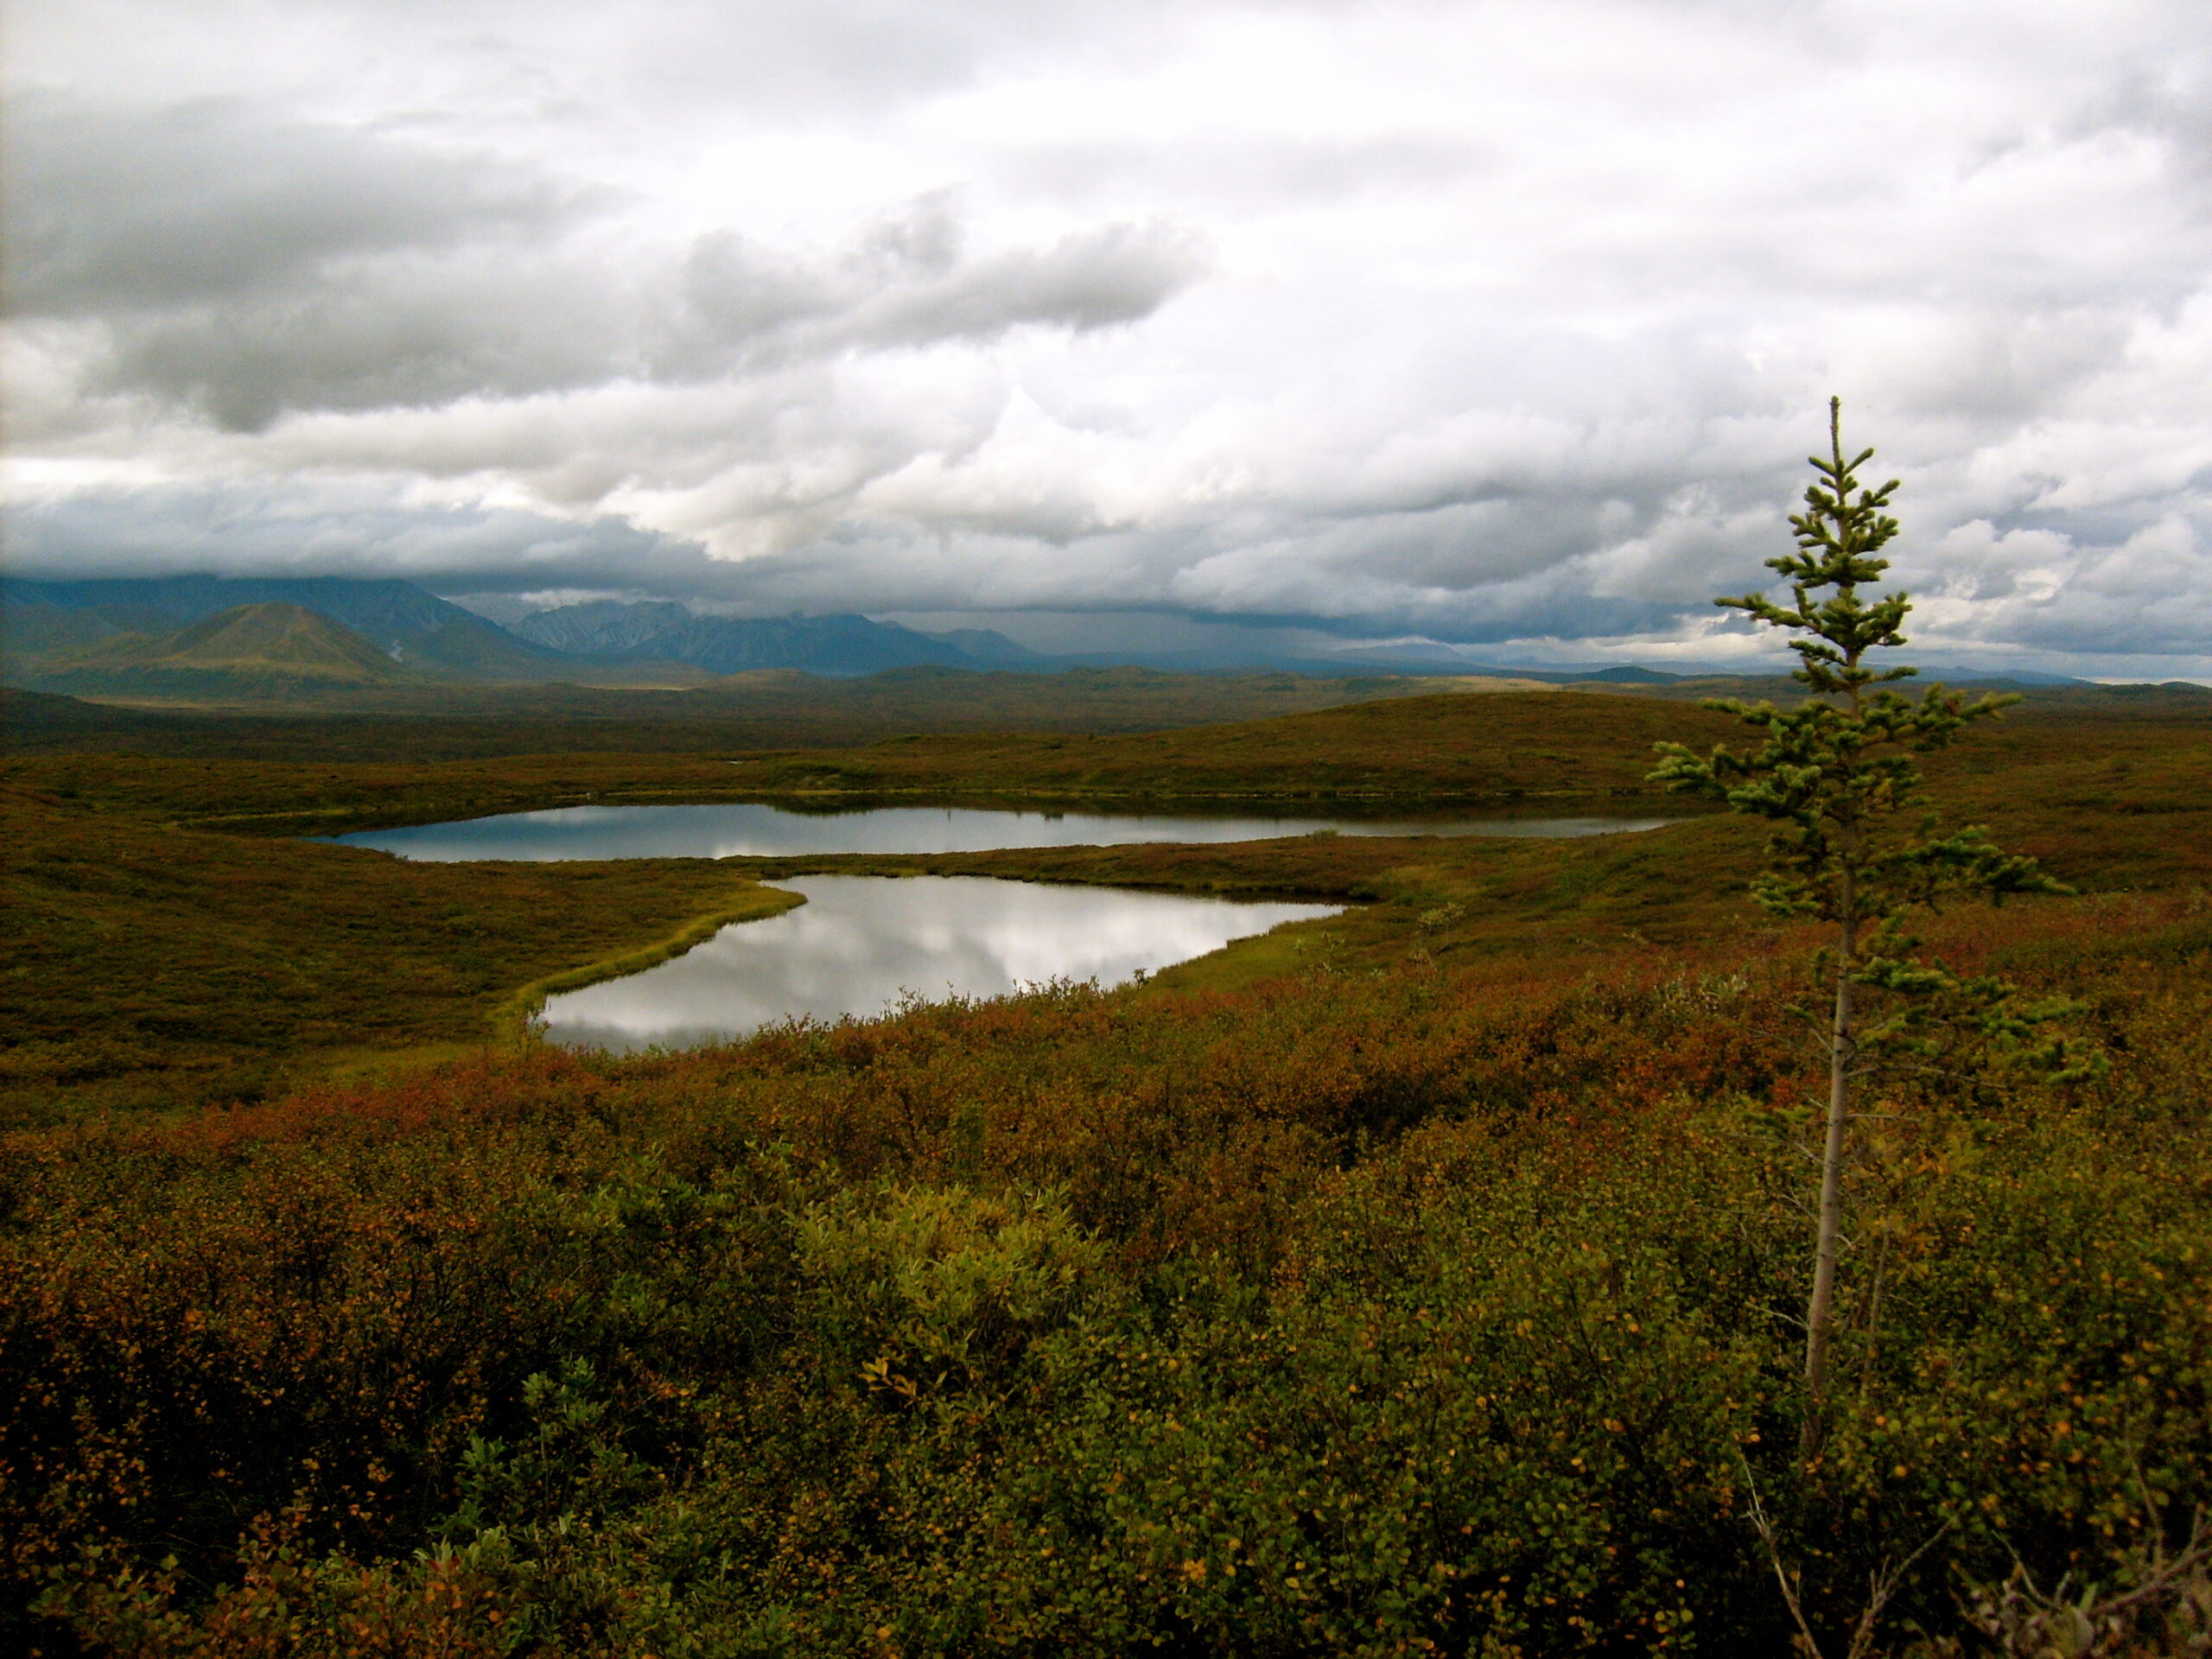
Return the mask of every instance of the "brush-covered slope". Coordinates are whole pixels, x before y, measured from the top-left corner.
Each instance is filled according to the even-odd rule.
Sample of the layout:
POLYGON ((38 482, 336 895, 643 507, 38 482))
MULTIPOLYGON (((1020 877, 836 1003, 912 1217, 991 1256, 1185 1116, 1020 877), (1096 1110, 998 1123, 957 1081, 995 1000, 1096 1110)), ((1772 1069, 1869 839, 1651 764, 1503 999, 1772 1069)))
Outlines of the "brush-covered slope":
MULTIPOLYGON (((426 680, 376 687, 339 687, 255 705, 243 698, 194 709, 183 696, 159 714, 150 706, 99 715, 31 696, 0 696, 0 734, 9 753, 111 747, 149 753, 251 755, 272 759, 423 759, 554 753, 677 752, 844 747, 916 733, 1141 732, 1433 692, 1439 682, 1375 677, 1325 680, 1281 673, 1245 677, 1162 675, 1141 669, 1077 670, 1049 674, 913 668, 855 678, 827 678, 794 671, 761 670, 683 690, 675 675, 702 672, 684 665, 601 662, 566 683, 465 685, 426 680)), ((29 691, 73 692, 73 688, 35 679, 29 691)), ((1453 683, 1462 690, 1494 690, 1501 682, 1453 683)))
POLYGON ((532 613, 516 625, 520 635, 550 649, 607 660, 678 662, 723 675, 765 670, 797 670, 827 677, 850 677, 917 665, 976 666, 963 650, 941 639, 855 614, 745 619, 694 614, 683 605, 664 601, 632 603, 600 601, 532 613))
POLYGON ((368 639, 313 611, 291 604, 265 601, 218 613, 160 637, 122 633, 51 664, 41 679, 63 689, 111 695, 189 693, 216 696, 280 691, 286 687, 370 687, 402 683, 419 678, 368 639))
MULTIPOLYGON (((1792 1627, 1769 1556, 1839 1654, 1875 1585, 1895 1584, 1886 1653, 1963 1651, 1973 1586, 2089 1576, 2125 1595, 2212 1496, 2212 1145, 2202 1132, 2212 1046, 2202 880, 2111 881, 2114 835, 2161 836, 2177 860, 2208 846, 2193 733, 2021 724, 2074 752, 2061 771, 2010 763, 1980 780, 1997 801, 2066 823, 2104 893, 1946 913, 1928 929, 1950 962, 2074 1005, 2065 1032, 2110 1069, 2052 1083, 1955 1015, 1879 1077, 1853 1211, 1834 1390, 1808 1401, 1795 1330, 1809 1255, 1796 1125, 1827 1080, 1795 1017, 1813 942, 1748 906, 1760 826, 1732 817, 1583 843, 1307 840, 1237 847, 1067 850, 999 874, 1122 876, 1205 893, 1327 881, 1372 901, 1331 922, 1117 993, 1069 986, 661 1057, 500 1056, 222 1112, 124 1116, 124 1107, 270 1096, 369 1045, 464 1046, 523 980, 722 905, 728 865, 415 866, 354 850, 170 829, 180 799, 237 812, 255 771, 197 761, 41 762, 0 878, 31 927, 0 1013, 24 1106, 0 1146, 1 1651, 329 1653, 337 1630, 388 1653, 1224 1654, 1622 1653, 1788 1651, 1792 1627), (1753 1481, 1772 1507, 1765 1539, 1745 1518, 1753 1481)), ((2174 1572, 2131 1652, 2175 1652, 2196 1580, 2174 1572)), ((298 767, 294 798, 327 804, 334 766, 298 767)), ((1307 720, 1296 728, 1328 749, 1370 729, 1307 720)))
POLYGON ((411 864, 352 849, 200 833, 92 804, 69 783, 54 791, 0 785, 0 902, 15 919, 10 973, 0 976, 0 1128, 35 1121, 61 1099, 103 1106, 154 1105, 255 1095, 289 1074, 313 1077, 335 1054, 486 1042, 521 987, 546 976, 645 950, 694 923, 781 907, 729 867, 702 860, 517 866, 411 864))
POLYGON ((50 658, 75 655, 127 632, 118 624, 96 613, 35 603, 0 605, 0 660, 10 672, 50 658))
POLYGON ((1663 738, 1704 743, 1737 733, 1727 716, 1670 703, 1578 691, 1514 691, 1404 696, 1161 733, 1065 736, 1034 732, 918 736, 842 753, 746 757, 730 767, 739 787, 871 792, 1004 791, 1050 795, 1199 796, 1285 799, 1362 798, 1508 800, 1518 798, 1669 798, 1648 782, 1653 743, 1663 738))
MULTIPOLYGON (((228 578, 189 576, 77 582, 9 581, 0 584, 0 608, 10 616, 30 611, 76 613, 80 629, 100 625, 152 636, 253 605, 275 603, 308 610, 365 639, 391 660, 430 678, 463 682, 539 682, 575 678, 580 666, 574 658, 516 637, 494 624, 404 581, 330 578, 228 578)), ((59 671, 65 665, 50 653, 10 650, 10 675, 19 680, 59 671)))

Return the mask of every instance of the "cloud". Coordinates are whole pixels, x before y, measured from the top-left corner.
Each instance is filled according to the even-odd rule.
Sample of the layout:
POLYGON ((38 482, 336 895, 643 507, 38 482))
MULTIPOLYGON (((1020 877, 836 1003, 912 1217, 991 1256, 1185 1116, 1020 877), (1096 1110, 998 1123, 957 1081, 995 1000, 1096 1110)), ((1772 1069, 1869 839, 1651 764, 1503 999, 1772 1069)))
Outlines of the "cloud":
POLYGON ((684 384, 735 378, 806 359, 995 339, 1026 324, 1087 332, 1147 317, 1202 271, 1198 240, 1166 224, 1112 223, 1065 234, 1046 245, 970 254, 952 192, 934 191, 863 222, 842 249, 769 249, 726 226, 699 232, 684 246, 639 245, 603 224, 620 204, 616 191, 555 181, 521 164, 357 129, 278 118, 233 98, 118 111, 49 95, 30 97, 12 132, 12 195, 25 205, 9 292, 11 315, 35 324, 80 324, 79 390, 94 396, 143 396, 237 432, 263 432, 287 413, 420 409, 634 381, 684 384))
POLYGON ((15 505, 8 513, 9 570, 24 577, 82 580, 194 572, 229 575, 404 577, 443 591, 499 592, 573 585, 595 590, 634 587, 695 590, 712 584, 717 569, 697 548, 607 518, 575 523, 520 510, 425 507, 375 490, 289 487, 257 492, 182 488, 84 491, 45 502, 15 505))
POLYGON ((171 311, 297 289, 346 263, 396 254, 426 256, 491 239, 528 241, 554 232, 592 205, 595 193, 556 181, 534 168, 481 153, 435 148, 338 125, 283 118, 239 97, 208 98, 149 108, 107 108, 60 93, 31 92, 12 108, 8 124, 10 249, 5 289, 10 315, 55 318, 171 311))
POLYGON ((257 9, 251 65, 177 0, 29 0, 12 53, 7 353, 22 546, 52 563, 336 561, 466 584, 654 591, 761 608, 1141 613, 1294 624, 1346 637, 1632 642, 1648 651, 1720 649, 1710 595, 1765 582, 1831 390, 1904 484, 1898 565, 1930 648, 2166 660, 2204 654, 2212 526, 2212 51, 2185 0, 2019 12, 1996 37, 1974 0, 1751 9, 1672 0, 1083 6, 1068 0, 645 0, 618 15, 575 0, 315 0, 257 9))
POLYGON ((970 259, 951 192, 932 192, 868 225, 847 248, 829 257, 810 259, 760 248, 734 231, 720 230, 698 237, 685 257, 679 294, 653 325, 661 332, 645 359, 654 378, 671 382, 706 380, 791 360, 993 339, 1027 323, 1084 332, 1142 320, 1200 275, 1205 259, 1197 238, 1169 225, 1120 223, 1070 234, 1041 249, 1014 248, 970 259))
POLYGON ((1952 640, 2011 644, 2078 653, 2183 657, 2204 655, 2212 637, 2212 512, 2200 512, 2194 519, 2177 512, 2142 526, 2115 544, 2082 546, 2058 531, 2027 529, 2000 531, 1986 521, 1974 521, 1946 535, 1939 547, 1942 588, 1921 601, 1922 628, 1952 640))

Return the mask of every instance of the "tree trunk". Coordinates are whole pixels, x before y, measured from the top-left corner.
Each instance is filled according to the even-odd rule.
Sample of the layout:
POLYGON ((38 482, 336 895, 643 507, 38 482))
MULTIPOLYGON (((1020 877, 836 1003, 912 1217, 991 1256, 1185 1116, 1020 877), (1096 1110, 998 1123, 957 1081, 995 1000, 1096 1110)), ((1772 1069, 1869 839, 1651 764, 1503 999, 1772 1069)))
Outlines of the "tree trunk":
POLYGON ((1852 872, 1847 865, 1842 881, 1842 916, 1831 1037, 1829 1103, 1821 1166, 1814 1282, 1808 1307, 1805 1371, 1808 1395, 1803 1442, 1808 1450, 1815 1440, 1832 1322, 1843 1200, 1842 1183, 1850 1109, 1851 1074, 1854 1047, 1853 976, 1855 962, 1855 898, 1852 872))

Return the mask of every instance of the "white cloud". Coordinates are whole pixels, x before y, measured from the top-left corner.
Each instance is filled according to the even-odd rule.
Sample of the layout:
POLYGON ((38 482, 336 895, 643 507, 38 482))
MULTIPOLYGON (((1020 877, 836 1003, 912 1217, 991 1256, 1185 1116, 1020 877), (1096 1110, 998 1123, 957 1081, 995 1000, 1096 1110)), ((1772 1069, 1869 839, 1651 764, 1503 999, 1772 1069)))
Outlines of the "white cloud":
POLYGON ((350 568, 472 575, 515 538, 516 582, 699 594, 728 603, 937 612, 1151 610, 1463 639, 1711 651, 1709 595, 1761 581, 1831 390, 1904 481, 1899 573, 1922 598, 1918 639, 1949 649, 2166 661, 2206 658, 2212 447, 2212 45, 2183 0, 2012 7, 2000 30, 1969 0, 1827 0, 1764 10, 1674 0, 1445 0, 1115 7, 973 0, 657 0, 614 10, 575 0, 26 0, 13 26, 8 355, 21 559, 279 562, 308 547, 350 568))

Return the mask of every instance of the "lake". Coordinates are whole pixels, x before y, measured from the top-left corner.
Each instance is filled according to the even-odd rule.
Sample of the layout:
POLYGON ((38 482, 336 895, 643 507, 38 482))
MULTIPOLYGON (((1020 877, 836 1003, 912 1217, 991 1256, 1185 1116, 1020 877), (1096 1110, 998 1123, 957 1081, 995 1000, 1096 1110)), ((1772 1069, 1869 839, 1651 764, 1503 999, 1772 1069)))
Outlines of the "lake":
POLYGON ((561 1045, 622 1052, 731 1039, 790 1018, 868 1017, 891 1010, 909 996, 991 998, 1059 977, 1116 985, 1283 924, 1337 914, 1342 906, 1311 903, 1250 902, 980 878, 804 876, 773 884, 806 895, 807 904, 771 918, 731 925, 684 955, 639 973, 549 997, 542 1015, 547 1039, 561 1045))
POLYGON ((1316 817, 1112 814, 920 806, 880 807, 830 814, 800 812, 764 803, 692 805, 576 806, 420 826, 357 832, 329 839, 425 861, 595 860, 641 857, 802 856, 830 853, 926 854, 1081 845, 1116 845, 1153 842, 1224 842, 1285 837, 1331 830, 1350 836, 1471 836, 1559 837, 1641 831, 1670 821, 1648 817, 1405 817, 1377 819, 1316 817))

